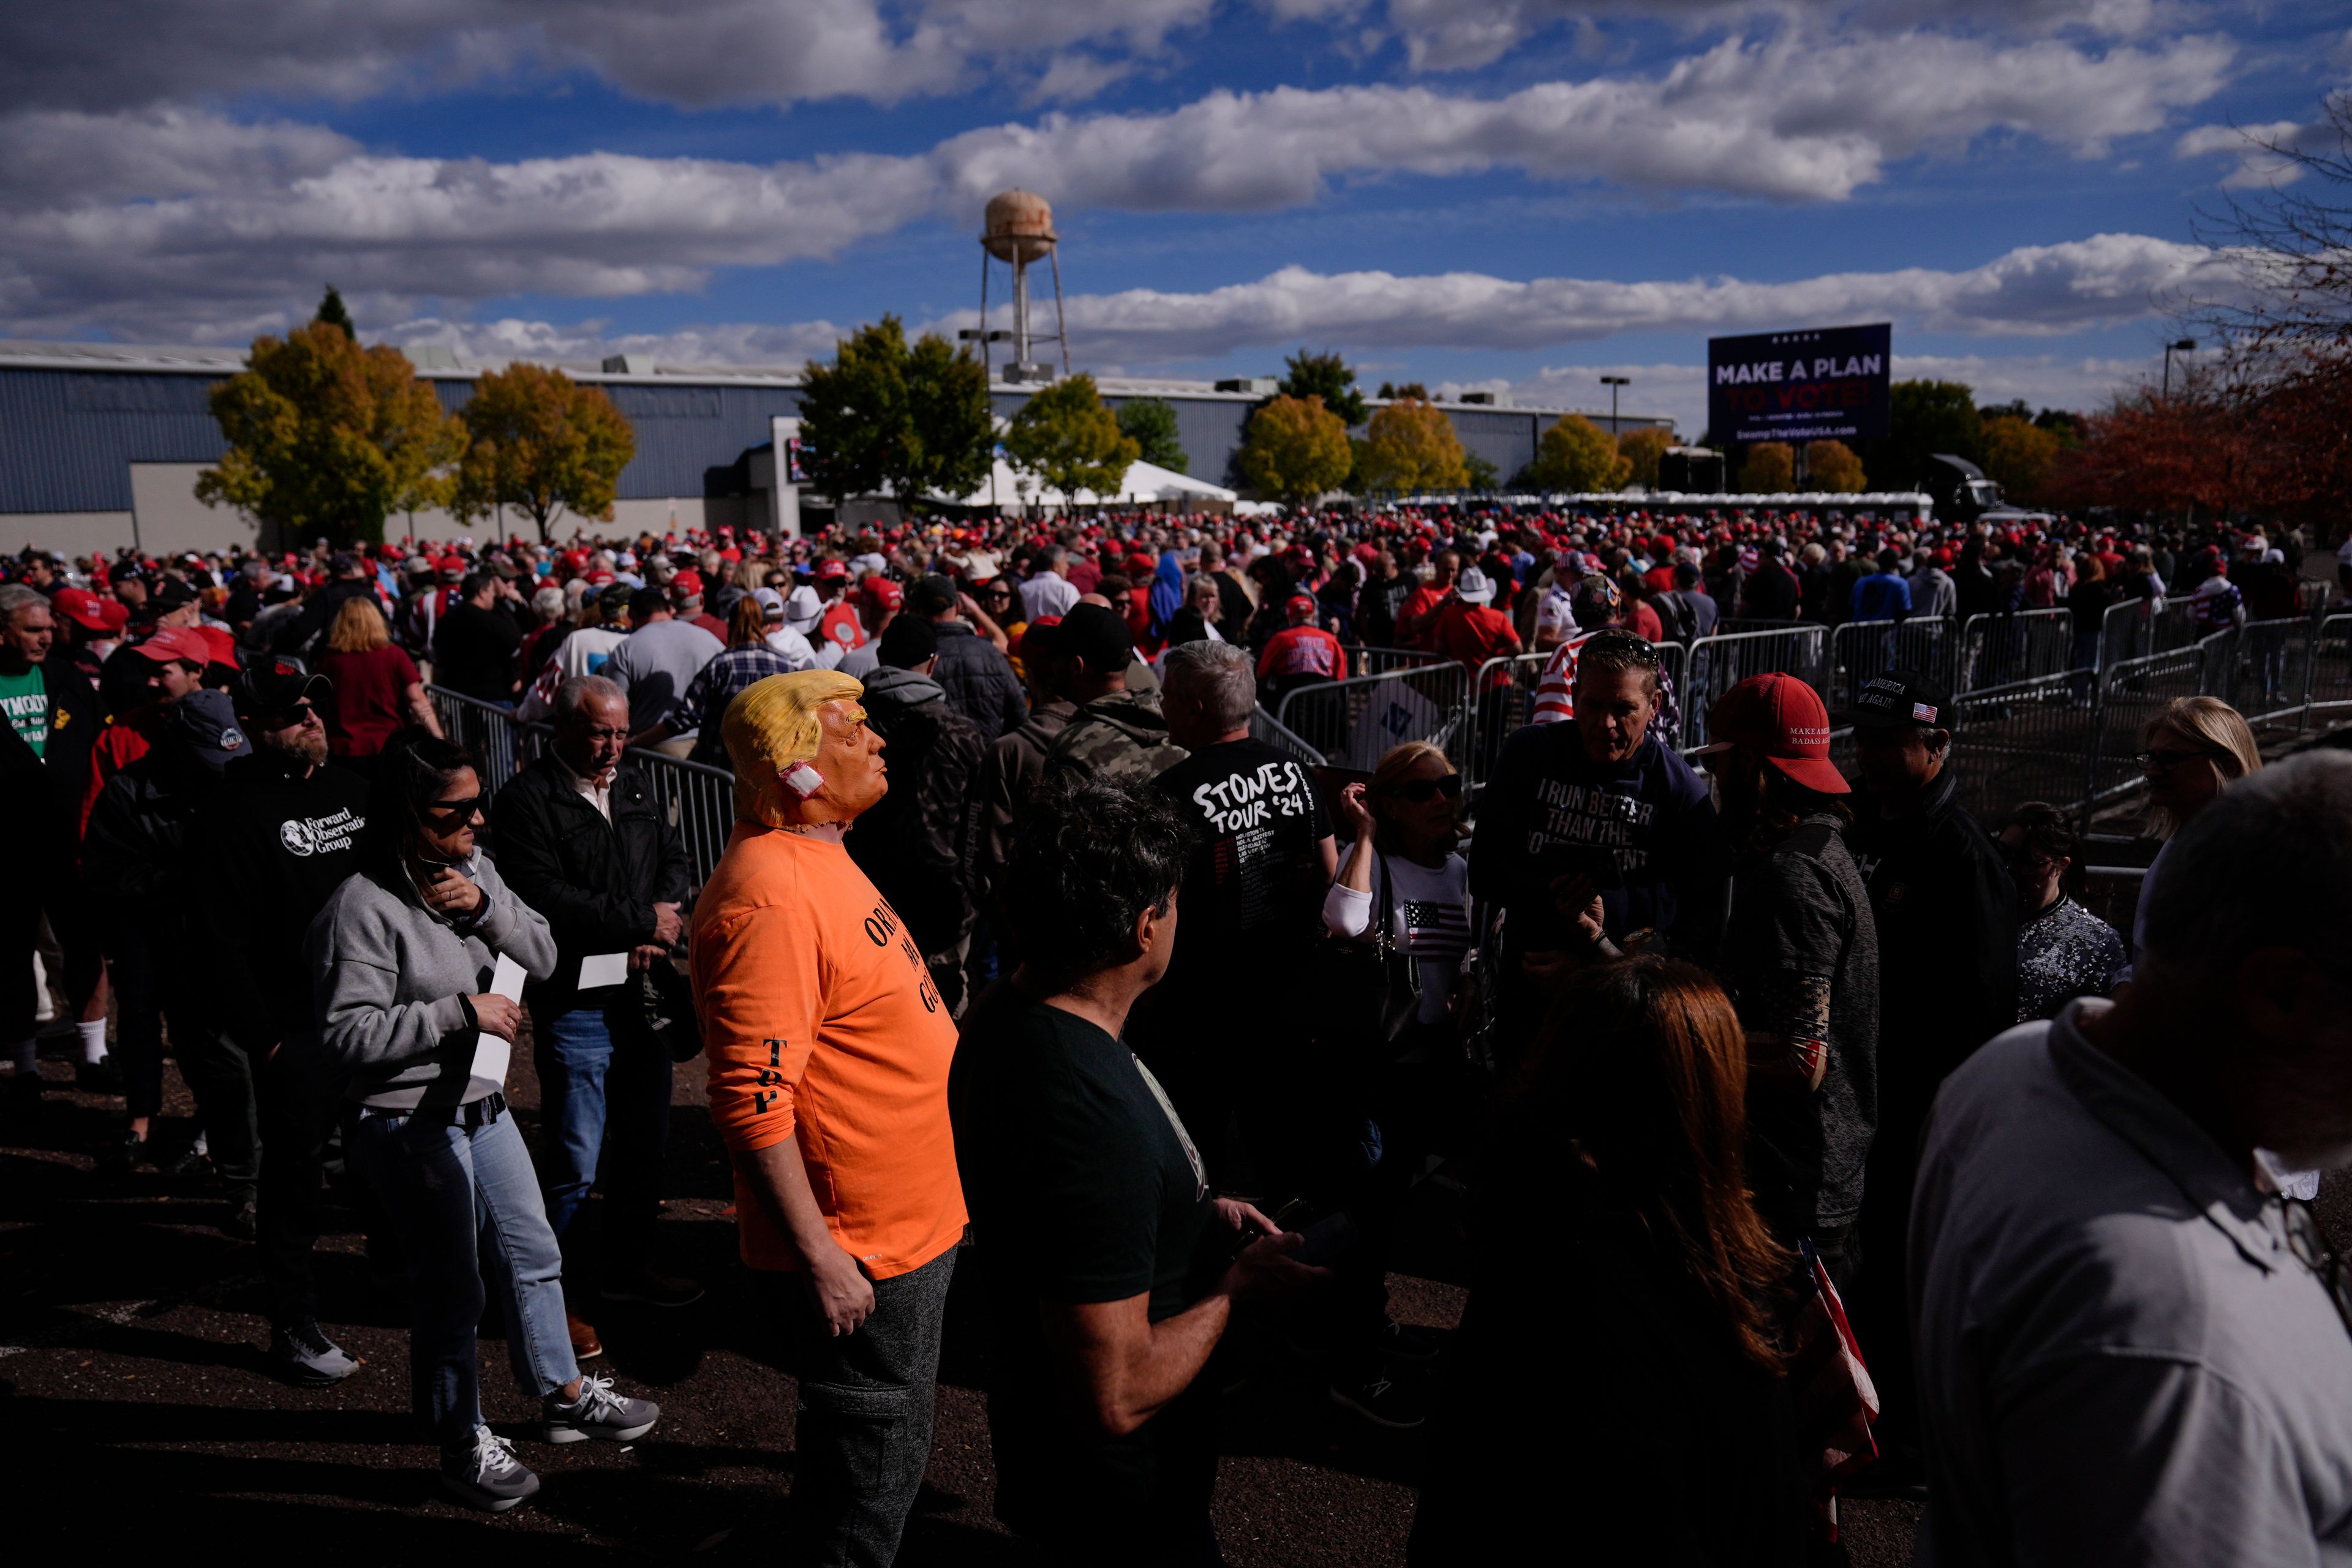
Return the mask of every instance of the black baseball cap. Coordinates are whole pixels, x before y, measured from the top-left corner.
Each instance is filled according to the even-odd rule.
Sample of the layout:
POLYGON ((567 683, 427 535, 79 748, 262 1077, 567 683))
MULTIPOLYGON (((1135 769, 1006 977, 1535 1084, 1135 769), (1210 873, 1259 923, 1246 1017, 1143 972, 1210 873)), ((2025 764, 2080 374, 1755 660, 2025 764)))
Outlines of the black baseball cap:
POLYGON ((182 579, 167 576, 155 585, 151 595, 151 605, 160 611, 167 612, 194 602, 199 596, 196 590, 182 579))
POLYGON ((1909 727, 1957 730, 1957 720, 1948 690, 1922 671, 1896 670, 1868 679, 1852 701, 1852 721, 1856 728, 1892 729, 1909 727))
POLYGON ((1132 639, 1124 618, 1106 605, 1080 604, 1072 606, 1056 626, 1055 651, 1064 656, 1083 658, 1090 671, 1100 674, 1124 670, 1134 658, 1132 639))
POLYGON ((331 682, 323 675, 307 672, 287 659, 274 658, 260 662, 247 670, 237 691, 236 705, 239 713, 247 718, 284 713, 300 700, 322 701, 332 693, 331 682))

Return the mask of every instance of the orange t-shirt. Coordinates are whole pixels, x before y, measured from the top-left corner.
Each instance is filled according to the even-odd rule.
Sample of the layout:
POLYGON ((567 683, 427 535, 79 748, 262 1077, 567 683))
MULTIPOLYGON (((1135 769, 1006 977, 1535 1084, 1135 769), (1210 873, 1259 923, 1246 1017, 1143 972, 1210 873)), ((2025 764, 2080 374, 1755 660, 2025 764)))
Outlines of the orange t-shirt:
MULTIPOLYGON (((839 843, 740 822, 695 910, 690 948, 692 974, 709 1063, 709 1114, 730 1152, 758 1151, 796 1135, 814 1196, 836 1242, 878 1280, 915 1270, 958 1244, 967 1222, 946 1096, 958 1032, 901 921, 839 843)), ((737 1175, 740 1256, 753 1268, 793 1269, 798 1257, 737 1175)))

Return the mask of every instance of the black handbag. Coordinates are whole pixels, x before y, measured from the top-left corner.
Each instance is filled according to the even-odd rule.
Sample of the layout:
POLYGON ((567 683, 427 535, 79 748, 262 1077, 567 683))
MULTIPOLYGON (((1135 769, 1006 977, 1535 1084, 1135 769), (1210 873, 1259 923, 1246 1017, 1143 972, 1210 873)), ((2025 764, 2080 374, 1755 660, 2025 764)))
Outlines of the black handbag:
POLYGON ((1375 849, 1381 871, 1369 941, 1339 936, 1326 929, 1318 952, 1318 1002, 1331 1028, 1332 1043, 1346 1050, 1388 1057, 1415 1025, 1423 994, 1420 969, 1391 926, 1395 910, 1387 859, 1375 849))

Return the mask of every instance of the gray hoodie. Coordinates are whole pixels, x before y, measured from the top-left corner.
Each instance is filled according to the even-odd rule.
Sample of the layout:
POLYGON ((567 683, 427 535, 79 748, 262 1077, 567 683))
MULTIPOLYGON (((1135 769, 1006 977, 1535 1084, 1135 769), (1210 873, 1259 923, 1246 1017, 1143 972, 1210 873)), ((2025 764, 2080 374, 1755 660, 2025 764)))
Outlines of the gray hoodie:
POLYGON ((464 997, 489 992, 499 952, 514 958, 535 982, 553 973, 558 952, 547 921, 508 889, 488 858, 478 853, 462 869, 487 896, 477 918, 461 927, 425 908, 404 878, 395 889, 365 870, 344 879, 314 921, 305 942, 305 957, 311 970, 321 1038, 328 1056, 351 1074, 346 1097, 369 1106, 398 1110, 468 1103, 502 1089, 502 1084, 470 1075, 478 1032, 464 997))

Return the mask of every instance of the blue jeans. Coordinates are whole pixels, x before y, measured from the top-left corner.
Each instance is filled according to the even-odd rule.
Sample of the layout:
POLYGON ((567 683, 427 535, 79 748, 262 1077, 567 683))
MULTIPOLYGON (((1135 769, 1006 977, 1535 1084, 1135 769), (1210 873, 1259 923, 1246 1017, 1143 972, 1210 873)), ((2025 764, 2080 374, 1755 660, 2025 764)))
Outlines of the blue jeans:
POLYGON ((576 1008, 551 1017, 532 1016, 535 1058, 542 1091, 541 1163, 549 1223, 568 1255, 574 1253, 573 1224, 599 1176, 601 1152, 609 1133, 611 1158, 603 1163, 604 1204, 602 1268, 608 1281, 645 1269, 659 1209, 659 1178, 668 1124, 673 1068, 665 1048, 624 1023, 614 1028, 602 1009, 576 1008))
POLYGON ((413 1410, 447 1448, 467 1445, 481 1422, 477 1329, 486 1303, 486 1269, 504 1306, 509 1363, 520 1385, 530 1395, 545 1396, 578 1376, 566 1326, 560 1252, 546 1219, 532 1163, 511 1113, 502 1113, 476 1130, 450 1123, 447 1111, 415 1113, 362 1110, 353 1131, 348 1157, 383 1205, 404 1245, 409 1289, 413 1410))

